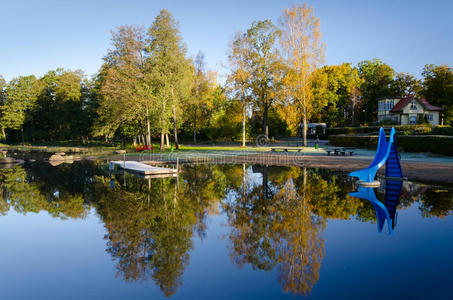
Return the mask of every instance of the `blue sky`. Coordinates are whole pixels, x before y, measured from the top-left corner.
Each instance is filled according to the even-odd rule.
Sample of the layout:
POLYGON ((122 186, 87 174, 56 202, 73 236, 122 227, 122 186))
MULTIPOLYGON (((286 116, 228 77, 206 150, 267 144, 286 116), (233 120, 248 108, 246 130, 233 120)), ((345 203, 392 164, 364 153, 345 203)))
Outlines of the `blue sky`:
MULTIPOLYGON (((208 68, 225 75, 226 54, 229 42, 236 31, 247 29, 254 20, 270 19, 276 22, 284 8, 305 2, 281 0, 237 1, 194 0, 190 1, 169 0, 165 1, 147 0, 108 1, 104 0, 50 0, 46 1, 0 0, 0 75, 9 80, 16 76, 33 74, 40 76, 49 70, 59 67, 71 69, 82 69, 88 75, 94 74, 99 68, 110 44, 111 30, 125 24, 149 26, 161 9, 165 8, 171 12, 179 22, 182 35, 187 46, 189 55, 195 55, 200 50, 204 52, 208 68)), ((399 72, 409 72, 419 77, 424 65, 429 63, 453 65, 453 1, 417 1, 382 0, 378 1, 314 0, 306 3, 314 7, 315 15, 320 18, 323 41, 326 45, 326 64, 355 63, 365 59, 380 58, 399 72)))

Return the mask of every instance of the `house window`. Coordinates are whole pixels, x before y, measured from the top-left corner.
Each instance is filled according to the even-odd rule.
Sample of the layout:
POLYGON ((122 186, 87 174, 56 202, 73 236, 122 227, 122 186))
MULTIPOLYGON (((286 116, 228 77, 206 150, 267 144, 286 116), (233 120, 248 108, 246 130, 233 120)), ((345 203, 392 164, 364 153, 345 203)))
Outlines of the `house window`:
POLYGON ((415 116, 411 116, 409 119, 409 124, 411 125, 415 125, 417 122, 417 117, 415 116))
POLYGON ((416 102, 411 102, 411 108, 409 109, 413 110, 417 110, 417 107, 416 102))
POLYGON ((433 121, 433 115, 432 114, 428 114, 427 117, 427 121, 433 121))

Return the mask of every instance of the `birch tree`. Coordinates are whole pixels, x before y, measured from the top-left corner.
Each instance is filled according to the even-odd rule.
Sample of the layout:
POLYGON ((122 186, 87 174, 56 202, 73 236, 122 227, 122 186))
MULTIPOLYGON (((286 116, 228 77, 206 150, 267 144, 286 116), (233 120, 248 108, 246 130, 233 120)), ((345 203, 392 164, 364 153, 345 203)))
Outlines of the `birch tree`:
POLYGON ((247 36, 239 32, 235 36, 230 46, 230 52, 228 56, 231 72, 228 77, 227 82, 230 92, 234 98, 240 98, 242 105, 242 147, 246 146, 245 139, 246 141, 246 108, 248 103, 248 99, 250 91, 250 80, 251 78, 250 69, 248 65, 249 61, 247 44, 249 43, 247 36))
POLYGON ((286 70, 286 74, 283 80, 284 88, 287 96, 293 99, 295 106, 299 111, 303 125, 303 140, 305 147, 307 144, 307 130, 308 122, 312 113, 313 104, 313 100, 311 88, 311 81, 313 72, 324 62, 324 46, 320 41, 321 35, 319 19, 315 17, 312 8, 304 4, 303 6, 295 6, 290 9, 285 9, 279 21, 282 34, 280 40, 284 55, 286 70))
POLYGON ((101 121, 97 135, 113 136, 115 132, 122 124, 127 123, 140 122, 146 125, 146 144, 151 145, 151 132, 150 117, 153 100, 153 87, 147 80, 146 68, 144 52, 145 42, 143 28, 132 26, 120 26, 117 32, 112 32, 112 44, 113 48, 108 51, 108 53, 104 59, 105 63, 101 70, 101 94, 99 113, 101 121))

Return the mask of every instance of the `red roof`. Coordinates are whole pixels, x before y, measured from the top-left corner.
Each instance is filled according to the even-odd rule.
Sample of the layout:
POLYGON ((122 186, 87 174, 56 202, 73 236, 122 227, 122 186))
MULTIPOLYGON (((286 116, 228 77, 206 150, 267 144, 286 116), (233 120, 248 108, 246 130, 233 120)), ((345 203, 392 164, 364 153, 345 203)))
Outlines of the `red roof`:
POLYGON ((442 108, 432 105, 424 98, 422 98, 418 100, 423 104, 421 105, 424 105, 426 110, 435 111, 441 111, 442 109, 442 108))
POLYGON ((409 97, 403 98, 394 106, 390 112, 394 113, 402 111, 407 104, 408 104, 414 99, 418 101, 423 105, 426 110, 433 111, 438 111, 442 110, 442 108, 432 105, 424 98, 420 98, 420 99, 414 97, 414 95, 410 95, 409 97))

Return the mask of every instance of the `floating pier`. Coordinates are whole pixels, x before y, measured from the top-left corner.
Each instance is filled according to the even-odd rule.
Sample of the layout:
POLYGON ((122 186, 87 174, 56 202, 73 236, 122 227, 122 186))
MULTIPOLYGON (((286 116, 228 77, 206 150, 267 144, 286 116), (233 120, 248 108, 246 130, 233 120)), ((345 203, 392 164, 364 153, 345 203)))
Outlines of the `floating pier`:
POLYGON ((178 173, 178 169, 158 167, 151 166, 137 161, 111 161, 109 164, 110 169, 113 170, 115 165, 123 169, 128 172, 135 173, 146 176, 151 175, 161 175, 165 175, 170 176, 178 173))

